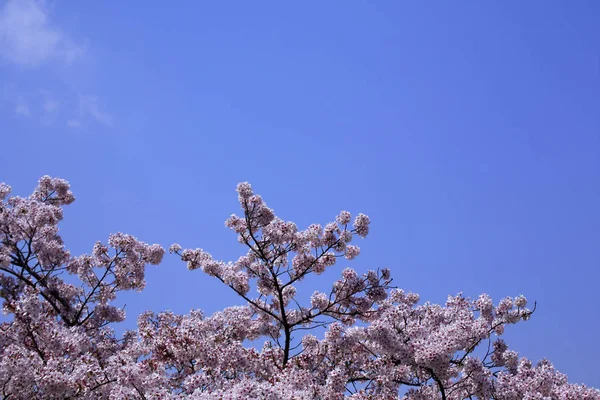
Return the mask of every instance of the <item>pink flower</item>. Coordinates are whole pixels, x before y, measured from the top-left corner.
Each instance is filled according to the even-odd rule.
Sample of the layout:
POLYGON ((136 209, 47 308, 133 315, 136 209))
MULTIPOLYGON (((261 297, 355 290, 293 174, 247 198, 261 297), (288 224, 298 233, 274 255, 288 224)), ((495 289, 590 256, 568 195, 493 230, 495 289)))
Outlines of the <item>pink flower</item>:
POLYGON ((503 298, 496 308, 486 293, 473 300, 460 294, 449 297, 445 304, 420 303, 419 295, 390 287, 390 269, 360 271, 346 267, 329 290, 313 292, 307 305, 306 290, 326 269, 334 266, 338 258, 354 259, 360 252, 358 246, 348 245, 354 233, 364 238, 369 232, 370 219, 361 213, 355 218, 352 231, 346 229, 352 217, 345 210, 324 227, 314 223, 304 231, 276 216, 245 181, 236 188, 244 215, 230 217, 226 223, 245 247, 245 253, 234 262, 216 261, 208 251, 172 245, 168 251, 177 254, 190 270, 200 270, 237 295, 241 303, 207 316, 197 309, 185 314, 144 312, 138 318, 138 328, 118 338, 112 326, 125 319, 121 291, 144 289, 146 266, 162 262, 164 247, 146 243, 120 232, 109 236, 108 245, 97 241, 90 254, 72 257, 58 231, 64 207, 75 199, 66 180, 43 176, 33 194, 27 198, 9 197, 10 187, 0 183, 0 294, 7 317, 0 325, 0 386, 3 397, 19 399, 71 398, 222 399, 397 399, 401 392, 404 400, 455 399, 575 399, 600 400, 599 390, 570 383, 547 359, 534 364, 491 336, 503 334, 506 327, 531 317, 525 296, 503 298))

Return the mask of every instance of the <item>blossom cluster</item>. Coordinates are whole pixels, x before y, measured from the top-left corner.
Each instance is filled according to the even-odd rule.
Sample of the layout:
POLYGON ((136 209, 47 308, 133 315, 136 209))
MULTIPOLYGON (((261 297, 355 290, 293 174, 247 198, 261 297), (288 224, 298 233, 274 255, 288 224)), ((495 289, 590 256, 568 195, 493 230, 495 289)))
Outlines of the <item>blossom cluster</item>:
POLYGON ((472 299, 461 294, 450 296, 444 305, 421 303, 419 295, 392 287, 391 271, 385 267, 360 273, 351 267, 342 269, 328 291, 315 291, 305 305, 296 288, 308 282, 305 278, 337 267, 339 259, 354 260, 361 252, 353 240, 368 236, 370 221, 365 214, 352 215, 344 210, 326 225, 314 224, 303 230, 277 216, 247 182, 238 185, 237 192, 243 215, 233 215, 225 222, 248 251, 234 262, 216 261, 208 251, 172 245, 168 250, 182 259, 190 270, 201 270, 240 296, 245 305, 229 307, 208 317, 196 308, 186 315, 148 311, 139 316, 137 329, 117 338, 111 326, 125 318, 124 310, 114 305, 121 291, 145 289, 145 266, 160 264, 165 250, 159 245, 150 245, 124 233, 111 234, 106 244, 97 242, 89 254, 75 257, 66 249, 57 229, 65 206, 75 201, 67 181, 45 176, 29 198, 10 196, 10 186, 0 183, 0 296, 5 319, 0 325, 0 395, 6 399, 102 398, 113 399, 402 399, 406 400, 519 399, 600 400, 600 390, 571 383, 545 359, 536 364, 512 350, 501 337, 506 327, 529 319, 535 310, 523 295, 494 302, 486 293, 472 299))

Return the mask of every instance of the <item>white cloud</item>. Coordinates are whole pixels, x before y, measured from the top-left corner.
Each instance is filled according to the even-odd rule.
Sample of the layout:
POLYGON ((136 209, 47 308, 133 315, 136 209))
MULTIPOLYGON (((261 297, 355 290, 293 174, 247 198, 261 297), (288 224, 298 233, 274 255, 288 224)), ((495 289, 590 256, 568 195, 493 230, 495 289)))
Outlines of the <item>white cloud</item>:
POLYGON ((57 61, 68 64, 81 57, 85 51, 84 47, 78 45, 50 21, 48 10, 43 0, 8 0, 0 10, 0 55, 4 60, 21 67, 36 67, 51 61, 57 61))
POLYGON ((60 103, 54 97, 50 92, 42 90, 41 93, 42 97, 40 105, 42 113, 41 116, 41 122, 45 125, 52 125, 56 120, 60 105, 60 103))
POLYGON ((32 114, 29 106, 26 101, 22 98, 18 98, 17 103, 15 107, 15 112, 17 116, 29 118, 32 114))
POLYGON ((45 99, 42 105, 43 111, 47 114, 53 113, 57 111, 59 107, 59 105, 58 101, 51 99, 45 99))
MULTIPOLYGON (((27 78, 32 74, 49 73, 44 67, 53 66, 65 67, 84 55, 85 47, 72 39, 53 20, 50 10, 51 0, 0 0, 0 63, 4 62, 17 68, 20 75, 22 69, 26 70, 27 78)), ((69 79, 70 74, 59 74, 63 78, 53 81, 53 92, 37 89, 27 88, 27 84, 15 84, 16 88, 12 88, 10 99, 6 88, 2 97, 6 97, 9 105, 19 117, 36 118, 44 125, 51 125, 61 118, 67 117, 66 126, 73 129, 83 128, 93 121, 108 127, 113 127, 113 117, 100 103, 96 96, 79 94, 76 84, 69 79), (75 105, 74 114, 64 117, 65 106, 74 101, 75 105)))
POLYGON ((68 127, 74 129, 78 129, 83 127, 83 125, 80 121, 73 119, 71 119, 66 121, 66 123, 68 127))
POLYGON ((79 107, 78 111, 81 118, 88 116, 94 119, 98 122, 109 127, 113 127, 113 119, 112 115, 101 109, 95 96, 80 96, 79 101, 79 107))

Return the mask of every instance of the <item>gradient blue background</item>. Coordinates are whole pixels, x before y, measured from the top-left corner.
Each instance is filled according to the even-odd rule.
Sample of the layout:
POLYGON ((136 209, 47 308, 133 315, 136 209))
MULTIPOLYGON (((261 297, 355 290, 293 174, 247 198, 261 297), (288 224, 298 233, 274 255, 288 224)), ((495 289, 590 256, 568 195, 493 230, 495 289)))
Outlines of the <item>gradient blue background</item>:
MULTIPOLYGON (((74 255, 89 252, 96 239, 105 241, 109 233, 123 230, 147 242, 205 248, 219 259, 234 260, 245 251, 222 222, 239 208, 234 190, 238 181, 248 180, 282 218, 295 221, 301 229, 313 222, 328 223, 341 209, 369 214, 373 232, 360 244, 363 254, 355 261, 342 263, 321 279, 308 282, 303 293, 327 286, 347 264, 359 270, 390 266, 396 285, 420 294, 422 300, 441 302, 458 291, 473 297, 484 291, 497 300, 522 293, 539 304, 533 320, 507 329, 506 340, 514 349, 536 361, 546 356, 573 381, 600 387, 598 332, 600 328, 598 289, 600 278, 600 3, 593 1, 319 2, 296 4, 273 2, 79 2, 74 0, 54 2, 47 10, 53 22, 77 41, 86 41, 86 56, 74 64, 22 68, 5 61, 0 66, 0 79, 33 102, 40 89, 52 94, 61 105, 53 122, 17 117, 9 100, 0 107, 0 180, 12 184, 15 194, 28 195, 41 175, 48 174, 69 179, 78 200, 67 209, 61 232, 74 255), (111 126, 90 122, 80 129, 70 129, 65 123, 79 93, 94 93, 112 119, 111 126)), ((146 291, 122 296, 129 318, 117 329, 132 328, 140 311, 170 309, 180 314, 199 307, 209 314, 240 300, 199 271, 189 272, 178 258, 168 255, 162 265, 148 270, 146 291)))

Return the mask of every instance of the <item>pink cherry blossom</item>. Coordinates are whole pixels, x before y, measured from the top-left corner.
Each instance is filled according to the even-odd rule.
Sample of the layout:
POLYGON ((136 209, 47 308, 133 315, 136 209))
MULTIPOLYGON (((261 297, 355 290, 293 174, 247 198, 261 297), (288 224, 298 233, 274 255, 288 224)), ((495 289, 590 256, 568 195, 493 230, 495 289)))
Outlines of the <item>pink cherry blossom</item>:
POLYGON ((161 245, 150 245, 122 232, 110 235, 107 241, 94 243, 89 254, 74 256, 65 247, 58 228, 65 206, 75 201, 67 181, 43 176, 30 197, 10 196, 10 186, 0 183, 0 296, 7 319, 0 324, 0 393, 4 399, 303 399, 401 399, 408 400, 519 399, 600 400, 600 390, 572 383, 547 360, 535 363, 513 351, 501 337, 507 327, 530 318, 536 309, 524 296, 507 297, 495 303, 486 293, 472 299, 461 294, 449 296, 445 304, 420 303, 419 295, 393 287, 390 268, 373 269, 363 273, 336 262, 343 257, 353 261, 361 251, 350 243, 354 235, 365 238, 369 232, 370 219, 359 213, 350 228, 351 214, 343 210, 331 223, 313 224, 300 231, 293 222, 278 218, 247 182, 238 184, 237 193, 243 215, 230 217, 226 223, 247 251, 235 261, 219 261, 203 249, 185 249, 174 243, 168 251, 182 260, 193 273, 203 272, 243 299, 243 305, 229 307, 208 317, 196 309, 185 315, 147 311, 138 317, 137 329, 117 338, 111 326, 126 319, 125 311, 114 304, 122 290, 144 290, 146 265, 159 265, 165 252, 161 245), (315 291, 306 303, 301 288, 326 270, 338 276, 327 292, 315 291))

